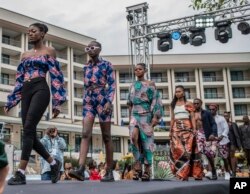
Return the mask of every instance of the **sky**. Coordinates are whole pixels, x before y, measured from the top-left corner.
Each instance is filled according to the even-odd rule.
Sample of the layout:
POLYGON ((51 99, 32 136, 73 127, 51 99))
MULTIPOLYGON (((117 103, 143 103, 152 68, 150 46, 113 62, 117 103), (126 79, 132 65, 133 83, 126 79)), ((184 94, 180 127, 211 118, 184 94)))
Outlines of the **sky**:
MULTIPOLYGON (((102 55, 125 55, 129 54, 128 43, 128 27, 126 17, 127 14, 126 7, 145 2, 147 2, 149 6, 148 13, 148 22, 149 24, 167 21, 171 19, 175 19, 200 13, 200 11, 195 11, 189 7, 191 0, 87 0, 5 0, 0 0, 0 7, 52 24, 74 31, 81 34, 95 38, 102 43, 102 55)), ((159 52, 155 46, 153 50, 153 54, 171 54, 194 53, 246 52, 250 52, 250 35, 242 35, 236 28, 237 26, 233 25, 233 38, 226 44, 222 44, 214 39, 214 29, 206 29, 207 42, 201 46, 197 47, 189 45, 183 45, 178 41, 173 41, 173 49, 167 52, 159 52)), ((157 38, 155 38, 153 43, 157 43, 157 38)))

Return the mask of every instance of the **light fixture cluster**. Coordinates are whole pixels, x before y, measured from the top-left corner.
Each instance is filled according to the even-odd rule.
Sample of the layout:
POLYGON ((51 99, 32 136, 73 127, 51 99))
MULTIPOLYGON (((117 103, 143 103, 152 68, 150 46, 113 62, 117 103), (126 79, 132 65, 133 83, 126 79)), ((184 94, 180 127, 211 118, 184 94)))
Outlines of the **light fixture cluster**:
MULTIPOLYGON (((209 16, 207 17, 202 16, 204 17, 195 17, 195 26, 190 28, 188 31, 175 31, 171 33, 170 32, 162 33, 158 34, 157 37, 159 38, 158 43, 158 50, 165 52, 173 48, 173 44, 172 39, 177 40, 181 39, 180 40, 181 44, 186 44, 190 43, 190 45, 196 46, 200 46, 204 43, 206 43, 206 41, 205 28, 210 27, 215 27, 214 36, 215 34, 215 39, 224 44, 228 42, 232 37, 232 30, 231 26, 232 22, 230 20, 226 20, 214 22, 214 17, 209 16)), ((245 21, 241 21, 238 25, 237 27, 240 32, 241 30, 241 34, 245 35, 250 34, 250 24, 245 21)))

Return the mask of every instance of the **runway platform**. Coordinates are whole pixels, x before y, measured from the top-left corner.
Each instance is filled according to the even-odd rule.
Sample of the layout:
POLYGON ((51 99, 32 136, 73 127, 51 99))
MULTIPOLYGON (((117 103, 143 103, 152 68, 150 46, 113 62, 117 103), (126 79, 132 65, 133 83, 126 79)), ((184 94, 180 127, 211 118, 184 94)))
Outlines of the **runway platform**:
POLYGON ((212 181, 207 180, 199 181, 190 180, 184 182, 175 180, 165 181, 156 181, 156 180, 148 182, 130 181, 126 181, 126 180, 109 183, 104 183, 97 181, 86 181, 82 182, 74 181, 61 181, 56 184, 52 184, 47 181, 36 181, 27 181, 27 185, 11 186, 6 185, 4 194, 229 194, 229 181, 222 180, 212 181))

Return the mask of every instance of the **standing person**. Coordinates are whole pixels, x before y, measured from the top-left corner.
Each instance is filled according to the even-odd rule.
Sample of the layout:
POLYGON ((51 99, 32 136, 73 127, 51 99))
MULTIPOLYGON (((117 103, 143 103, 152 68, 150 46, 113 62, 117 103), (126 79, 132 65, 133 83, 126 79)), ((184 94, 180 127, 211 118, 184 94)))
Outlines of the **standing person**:
POLYGON ((250 176, 250 125, 249 118, 246 114, 244 117, 243 115, 243 126, 242 124, 239 128, 240 130, 241 140, 242 138, 242 143, 245 154, 247 160, 249 171, 249 178, 250 176))
POLYGON ((239 129, 236 123, 235 122, 231 122, 230 119, 231 115, 230 112, 224 112, 224 117, 226 120, 228 124, 229 128, 229 132, 228 136, 230 141, 229 146, 229 154, 230 152, 228 159, 229 164, 232 171, 232 178, 235 178, 236 176, 237 160, 235 156, 235 151, 238 150, 238 151, 242 150, 242 146, 240 134, 239 129))
POLYGON ((129 114, 129 124, 130 136, 134 158, 135 159, 134 170, 134 180, 139 180, 140 177, 142 181, 150 181, 150 173, 152 162, 152 156, 154 145, 154 128, 158 123, 163 114, 162 103, 154 82, 145 80, 144 76, 147 70, 145 63, 138 63, 135 68, 135 73, 137 80, 131 85, 129 94, 128 98, 129 114), (144 172, 142 175, 142 166, 143 162, 145 165, 144 172))
POLYGON ((216 140, 217 134, 217 126, 214 119, 212 115, 209 111, 202 109, 202 100, 198 98, 195 98, 193 102, 195 109, 195 113, 194 115, 196 123, 197 133, 197 141, 198 149, 201 153, 205 155, 208 160, 211 167, 211 171, 208 171, 205 176, 210 179, 213 180, 217 180, 217 175, 215 166, 214 161, 214 159, 216 155, 216 148, 217 144, 216 140))
POLYGON ((202 180, 202 172, 201 155, 198 150, 196 139, 197 130, 196 129, 196 124, 194 114, 195 109, 192 103, 187 101, 185 96, 184 87, 180 85, 175 87, 175 94, 174 98, 171 103, 171 112, 170 135, 170 166, 173 173, 179 180, 187 181, 189 176, 193 176, 195 180, 202 180))
POLYGON ((83 109, 83 119, 82 123, 83 127, 81 144, 80 148, 79 165, 80 167, 76 170, 72 170, 69 174, 73 177, 83 182, 84 178, 83 173, 89 146, 89 143, 92 136, 93 125, 96 114, 98 115, 104 143, 105 144, 107 168, 106 173, 100 181, 107 182, 114 181, 112 172, 113 154, 113 148, 111 136, 111 126, 112 104, 115 92, 115 76, 112 65, 111 63, 103 59, 99 56, 102 47, 100 43, 95 41, 91 41, 85 49, 88 54, 90 58, 89 62, 85 65, 83 69, 84 73, 84 86, 83 109))
POLYGON ((0 194, 3 194, 5 184, 5 180, 7 176, 9 168, 8 165, 7 155, 6 154, 5 150, 4 146, 5 147, 4 143, 0 140, 0 194))
POLYGON ((209 107, 209 109, 214 118, 217 125, 218 135, 217 142, 218 140, 217 150, 218 148, 218 156, 222 158, 223 160, 225 171, 225 180, 229 180, 230 179, 229 166, 228 158, 229 154, 229 142, 230 142, 228 137, 229 129, 228 124, 224 117, 217 114, 218 106, 215 104, 210 104, 209 107))
POLYGON ((60 69, 59 63, 56 59, 55 49, 44 45, 44 37, 48 30, 46 25, 39 23, 30 24, 28 31, 29 43, 33 45, 33 49, 30 50, 23 53, 21 57, 21 62, 17 68, 16 83, 13 92, 8 97, 4 110, 7 114, 11 108, 15 106, 21 101, 21 114, 23 127, 22 150, 20 165, 14 176, 8 180, 8 185, 15 185, 26 184, 25 170, 32 150, 33 149, 45 159, 51 166, 52 183, 56 183, 60 177, 61 162, 52 158, 41 143, 36 136, 36 128, 50 102, 50 92, 46 80, 46 73, 49 71, 51 79, 52 105, 53 118, 56 118, 60 112, 60 105, 66 101, 66 93, 63 86, 64 82, 63 75, 60 69))
MULTIPOLYGON (((58 136, 58 130, 56 127, 52 127, 47 129, 47 134, 40 140, 43 145, 47 151, 51 156, 59 161, 63 164, 64 162, 63 153, 66 148, 66 144, 65 140, 61 137, 58 136)), ((48 162, 41 158, 41 180, 51 180, 51 168, 48 162)), ((64 170, 63 165, 62 165, 60 170, 61 174, 62 174, 64 170)))

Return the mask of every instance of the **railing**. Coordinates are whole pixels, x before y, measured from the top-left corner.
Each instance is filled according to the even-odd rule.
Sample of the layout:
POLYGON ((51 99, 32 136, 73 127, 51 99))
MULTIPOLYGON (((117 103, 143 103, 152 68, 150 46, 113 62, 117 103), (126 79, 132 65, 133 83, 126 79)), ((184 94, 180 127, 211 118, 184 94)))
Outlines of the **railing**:
POLYGON ((241 110, 237 111, 235 109, 235 116, 241 116, 250 115, 250 111, 245 111, 241 110))
POLYGON ((225 94, 223 93, 205 93, 204 96, 205 99, 224 99, 225 98, 225 94))
POLYGON ((223 81, 223 76, 203 76, 203 82, 214 82, 223 81))
POLYGON ((66 70, 62 70, 63 75, 66 77, 68 77, 68 71, 66 70))
POLYGON ((79 98, 83 98, 83 92, 81 93, 76 93, 75 92, 74 97, 79 98))
POLYGON ((67 54, 60 52, 56 52, 56 56, 59 58, 67 60, 67 54))
POLYGON ((250 94, 240 93, 233 93, 233 98, 250 98, 250 94))
POLYGON ((175 82, 195 82, 195 77, 193 76, 185 76, 181 77, 175 77, 175 82))
POLYGON ((74 74, 74 79, 79 81, 83 81, 83 75, 81 74, 74 74))
POLYGON ((76 116, 82 116, 82 111, 78 111, 73 114, 76 116))
POLYGON ((19 47, 21 47, 21 41, 18 41, 12 38, 10 38, 2 37, 2 43, 14 46, 19 47))
POLYGON ((132 83, 133 81, 131 76, 131 78, 127 77, 129 78, 122 78, 118 79, 120 80, 120 83, 132 83))
POLYGON ((69 109, 68 109, 64 107, 62 107, 61 112, 63 114, 68 114, 69 109))
POLYGON ((126 118, 129 117, 129 113, 127 112, 121 112, 121 116, 122 118, 126 118))
POLYGON ((81 64, 84 64, 86 62, 86 58, 76 57, 74 57, 73 60, 73 62, 81 64))
POLYGON ((231 76, 231 81, 250 81, 250 77, 246 76, 231 76))
POLYGON ((18 60, 13 59, 5 57, 2 57, 2 63, 14 66, 18 66, 18 65, 20 61, 18 60))
POLYGON ((128 98, 128 96, 129 94, 124 95, 126 96, 122 95, 120 96, 120 100, 127 100, 128 98))
POLYGON ((168 78, 166 77, 151 77, 151 80, 157 83, 162 82, 168 82, 168 78))
POLYGON ((169 95, 167 94, 162 94, 160 95, 162 99, 169 99, 169 95))

